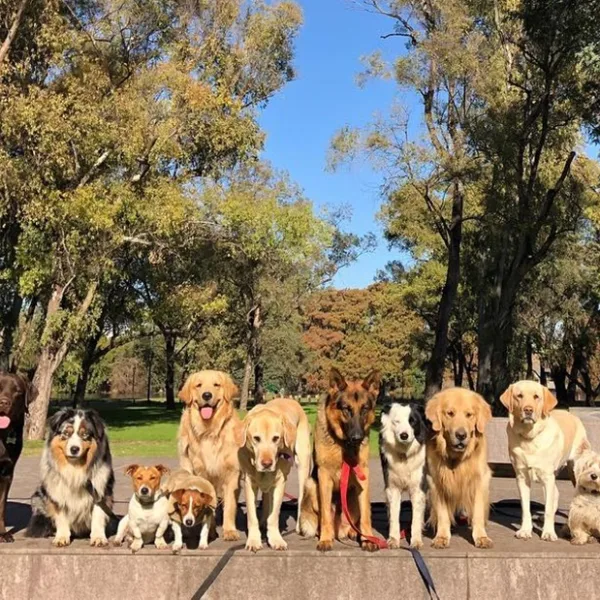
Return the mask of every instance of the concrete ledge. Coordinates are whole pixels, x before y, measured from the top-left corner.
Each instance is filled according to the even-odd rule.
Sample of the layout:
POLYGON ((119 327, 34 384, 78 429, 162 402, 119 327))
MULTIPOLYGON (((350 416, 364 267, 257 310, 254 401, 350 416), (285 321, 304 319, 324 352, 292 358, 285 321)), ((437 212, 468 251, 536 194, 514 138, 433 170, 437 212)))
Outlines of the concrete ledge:
MULTIPOLYGON (((191 599, 222 557, 223 552, 184 552, 180 557, 149 550, 134 556, 117 550, 97 551, 90 550, 39 552, 17 550, 11 552, 1 551, 0 556, 1 588, 0 597, 7 600, 84 598, 97 600, 126 598, 191 599)), ((416 600, 428 597, 410 554, 401 550, 381 552, 372 556, 357 550, 335 551, 324 556, 311 550, 280 553, 267 551, 252 555, 240 550, 235 553, 203 597, 207 599, 222 600, 249 598, 283 600, 330 598, 416 600)), ((480 598, 489 600, 513 598, 600 598, 600 592, 592 583, 600 574, 600 559, 597 551, 532 553, 425 551, 424 555, 441 598, 445 600, 480 598)))

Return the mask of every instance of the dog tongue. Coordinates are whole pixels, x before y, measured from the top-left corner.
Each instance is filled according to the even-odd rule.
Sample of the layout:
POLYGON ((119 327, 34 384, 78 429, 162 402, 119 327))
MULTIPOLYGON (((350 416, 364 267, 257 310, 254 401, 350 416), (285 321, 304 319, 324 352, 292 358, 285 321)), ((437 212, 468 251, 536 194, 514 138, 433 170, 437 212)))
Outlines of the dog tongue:
POLYGON ((11 421, 9 417, 5 416, 0 416, 0 429, 7 429, 10 425, 11 421))
POLYGON ((200 409, 200 411, 201 417, 206 420, 210 419, 212 417, 214 408, 210 406, 205 406, 200 409))

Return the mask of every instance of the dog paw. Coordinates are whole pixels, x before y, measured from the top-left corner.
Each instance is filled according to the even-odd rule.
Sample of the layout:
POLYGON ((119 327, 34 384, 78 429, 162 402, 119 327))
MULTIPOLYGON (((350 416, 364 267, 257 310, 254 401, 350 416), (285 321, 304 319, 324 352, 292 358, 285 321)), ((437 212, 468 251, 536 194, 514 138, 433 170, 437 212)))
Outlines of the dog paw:
POLYGON ((283 539, 281 535, 275 535, 271 536, 267 535, 268 543, 271 548, 275 550, 282 551, 287 550, 288 546, 287 542, 283 539))
POLYGON ((547 541, 557 541, 558 537, 554 531, 542 531, 541 538, 542 540, 547 541))
POLYGON ((573 545, 584 545, 588 543, 589 542, 588 537, 589 536, 574 536, 569 542, 573 545))
POLYGON ((208 543, 201 543, 198 545, 198 549, 202 550, 206 550, 208 547, 208 543))
POLYGON ((113 546, 117 547, 121 547, 123 545, 123 541, 124 540, 115 538, 112 542, 113 546))
POLYGON ((483 537, 476 538, 474 541, 475 546, 478 548, 484 549, 488 549, 493 547, 493 543, 491 539, 490 538, 486 536, 481 536, 483 537))
POLYGON ((143 544, 142 540, 135 539, 130 545, 130 549, 133 553, 137 552, 142 549, 143 545, 143 544))
POLYGON ((0 534, 0 543, 12 543, 14 542, 14 538, 12 534, 8 532, 4 532, 6 533, 0 534))
POLYGON ((261 539, 256 537, 250 537, 249 539, 248 537, 245 547, 246 551, 247 550, 255 553, 262 549, 263 547, 261 539))
POLYGON ((421 549, 423 546, 423 542, 422 538, 415 538, 411 539, 410 547, 417 550, 421 549))
POLYGON ((240 539, 240 535, 239 531, 235 530, 225 530, 223 533, 223 539, 226 541, 237 541, 240 539))
POLYGON ((109 543, 107 538, 105 537, 95 537, 97 538, 92 538, 90 541, 90 546, 95 547, 104 547, 108 546, 109 543))
POLYGON ((439 549, 443 549, 448 548, 450 543, 450 539, 448 537, 444 536, 436 536, 430 545, 434 548, 439 549))
POLYGON ((376 544, 372 542, 368 541, 362 541, 361 544, 361 549, 364 551, 371 552, 375 552, 379 550, 379 546, 376 544))
POLYGON ((71 542, 69 537, 63 536, 57 536, 53 539, 52 544, 56 547, 64 547, 69 546, 71 542))
POLYGON ((400 540, 396 538, 391 537, 387 539, 388 547, 391 549, 397 549, 401 547, 400 540))
POLYGON ((164 538, 158 538, 156 539, 155 540, 155 547, 158 549, 164 549, 168 548, 168 544, 165 542, 164 538))
POLYGON ((173 554, 179 554, 181 551, 183 547, 183 544, 179 544, 173 543, 172 547, 171 547, 173 554))
POLYGON ((521 528, 515 533, 515 537, 519 539, 527 540, 532 538, 532 529, 526 528, 521 528))
POLYGON ((333 540, 322 540, 324 541, 319 541, 317 545, 317 550, 321 552, 325 552, 333 550, 333 546, 334 544, 333 540))

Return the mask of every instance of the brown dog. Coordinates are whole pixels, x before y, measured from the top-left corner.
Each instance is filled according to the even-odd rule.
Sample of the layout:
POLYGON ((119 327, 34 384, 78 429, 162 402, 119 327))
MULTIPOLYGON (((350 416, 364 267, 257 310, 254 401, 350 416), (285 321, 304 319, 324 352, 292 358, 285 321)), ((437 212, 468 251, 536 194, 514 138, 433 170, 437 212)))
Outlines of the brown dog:
MULTIPOLYGON (((336 522, 332 517, 332 497, 334 492, 339 490, 342 465, 344 461, 360 466, 366 477, 362 482, 352 473, 349 480, 348 501, 351 517, 365 536, 372 536, 371 511, 369 489, 369 430, 375 419, 375 406, 379 390, 380 375, 375 370, 362 381, 346 381, 337 369, 331 369, 330 388, 324 401, 319 408, 314 435, 314 453, 318 482, 309 477, 306 485, 300 521, 301 534, 308 536, 315 535, 319 524, 319 541, 317 549, 321 551, 332 551, 334 538, 354 537, 347 523, 341 524, 340 507, 336 507, 336 522)), ((368 540, 361 540, 363 550, 374 551, 379 547, 368 540)))
POLYGON ((240 468, 238 456, 238 443, 241 436, 242 425, 232 403, 238 389, 228 374, 217 371, 202 371, 190 375, 179 394, 186 406, 181 418, 178 439, 178 448, 181 468, 192 474, 205 478, 214 486, 217 496, 223 499, 223 538, 230 541, 239 540, 239 533, 236 528, 235 522, 240 483, 240 468))
POLYGON ((427 462, 431 504, 430 522, 436 527, 436 534, 431 546, 438 548, 448 548, 451 536, 450 529, 456 512, 461 509, 466 510, 472 527, 475 546, 481 548, 492 548, 492 540, 488 537, 485 529, 489 510, 489 488, 491 473, 487 463, 487 451, 484 430, 491 417, 491 409, 482 397, 472 391, 461 388, 450 388, 442 391, 433 396, 426 405, 426 416, 431 421, 434 434, 427 445, 427 462))
POLYGON ((9 492, 13 479, 14 469, 21 453, 23 445, 23 432, 25 416, 29 403, 32 398, 31 388, 28 382, 19 375, 0 372, 0 543, 14 541, 12 535, 6 531, 5 522, 6 506, 9 492))

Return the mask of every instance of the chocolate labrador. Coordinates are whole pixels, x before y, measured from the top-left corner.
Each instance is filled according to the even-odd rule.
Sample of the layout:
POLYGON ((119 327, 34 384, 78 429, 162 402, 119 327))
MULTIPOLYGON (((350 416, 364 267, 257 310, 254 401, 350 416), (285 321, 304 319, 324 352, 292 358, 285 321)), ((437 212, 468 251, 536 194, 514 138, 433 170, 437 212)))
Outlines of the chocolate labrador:
POLYGON ((12 535, 6 531, 5 522, 7 498, 13 478, 14 469, 23 447, 23 433, 26 411, 31 398, 31 387, 27 381, 19 375, 0 372, 0 543, 13 541, 12 535))

